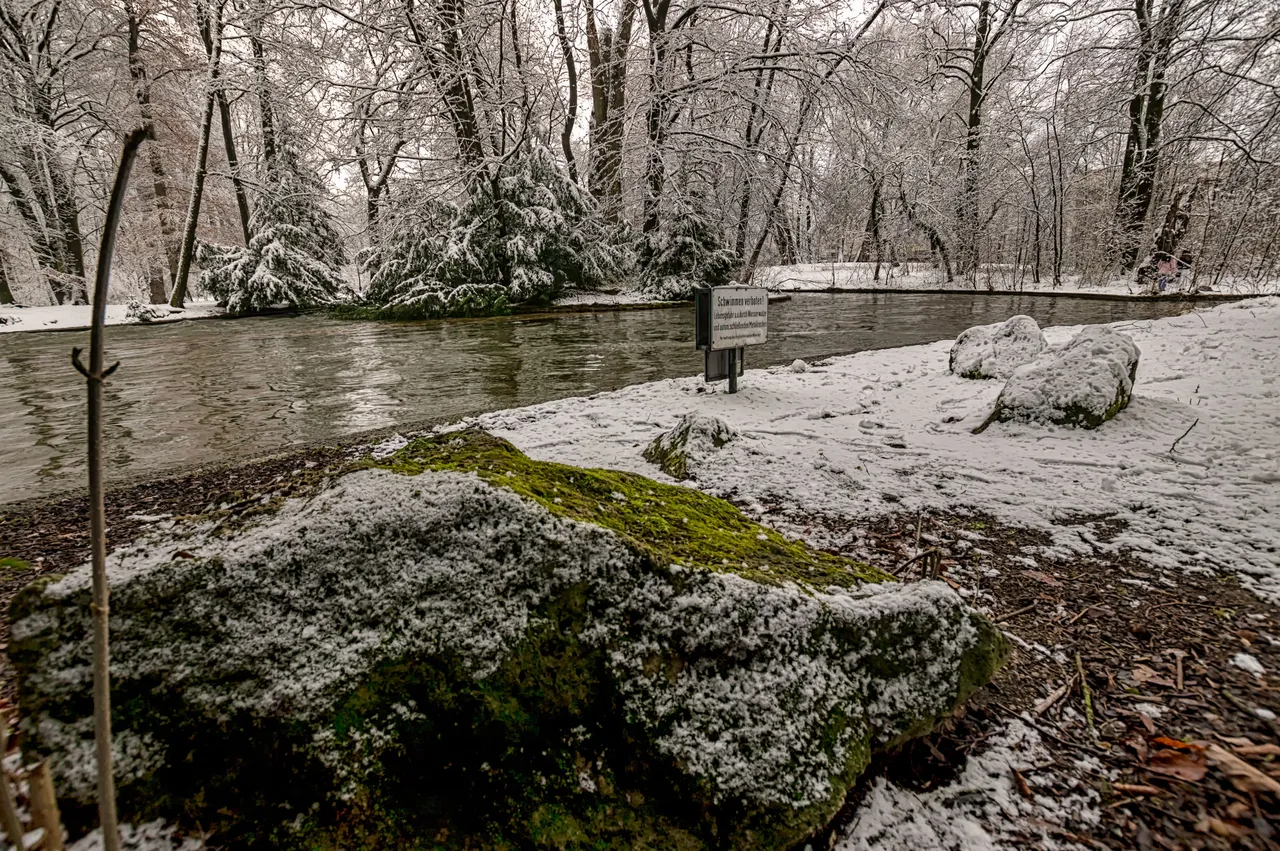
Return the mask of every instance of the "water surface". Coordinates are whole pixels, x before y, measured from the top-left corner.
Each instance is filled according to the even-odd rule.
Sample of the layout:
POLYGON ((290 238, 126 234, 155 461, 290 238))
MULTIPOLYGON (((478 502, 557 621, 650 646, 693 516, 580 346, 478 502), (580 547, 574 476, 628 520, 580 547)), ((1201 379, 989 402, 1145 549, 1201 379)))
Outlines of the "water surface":
MULTIPOLYGON (((108 480, 252 455, 374 429, 524 405, 702 371, 702 354, 692 349, 692 308, 405 323, 343 322, 317 316, 256 318, 108 328, 106 360, 123 362, 105 389, 108 480)), ((747 368, 836 353, 923 343, 954 337, 965 328, 1025 313, 1047 326, 1158 318, 1182 312, 1187 305, 1163 301, 1102 301, 1038 296, 895 293, 891 294, 797 294, 792 301, 770 306, 770 343, 747 351, 747 368)), ((87 346, 88 332, 0 334, 0 504, 84 486, 84 382, 68 360, 72 346, 87 346)))

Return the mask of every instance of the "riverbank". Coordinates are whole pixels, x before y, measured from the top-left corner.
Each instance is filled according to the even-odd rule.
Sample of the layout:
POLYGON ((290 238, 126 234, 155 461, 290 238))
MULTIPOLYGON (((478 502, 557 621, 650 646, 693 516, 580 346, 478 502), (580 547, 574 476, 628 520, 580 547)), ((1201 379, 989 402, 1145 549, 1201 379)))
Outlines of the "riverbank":
MULTIPOLYGON (((1266 847, 1258 837, 1279 826, 1276 799, 1263 781, 1274 772, 1280 690, 1280 555, 1280 387, 1280 298, 1265 298, 1156 321, 1119 323, 1143 351, 1133 403, 1095 432, 998 424, 979 437, 969 432, 987 413, 1001 383, 962 381, 947 372, 949 341, 748 372, 733 397, 688 377, 468 418, 538 459, 630 470, 662 478, 641 455, 646 444, 689 410, 720 418, 739 435, 723 448, 696 459, 696 487, 730 499, 767 526, 896 571, 922 549, 938 549, 943 578, 1003 625, 1022 652, 957 727, 887 760, 861 786, 834 837, 839 849, 986 847, 1140 847, 1159 836, 1153 847, 1266 847), (1255 767, 1248 775, 1227 757, 1255 767)), ((112 492, 108 508, 112 542, 211 508, 234 512, 271 496, 301 492, 363 450, 333 446, 244 468, 231 468, 112 492)), ((7 569, 5 594, 39 571, 56 571, 84 557, 84 499, 77 498, 0 511, 0 553, 37 566, 7 569)), ((388 451, 405 440, 392 434, 374 451, 388 451)), ((1053 328, 1050 341, 1066 340, 1072 329, 1053 328)))
POLYGON ((1280 280, 1253 282, 1222 281, 1215 287, 1209 280, 1197 280, 1193 294, 1191 277, 1186 276, 1158 295, 1138 288, 1132 275, 1103 282, 1087 282, 1078 275, 1064 275, 1058 287, 1043 276, 1037 283, 1025 271, 1020 274, 1011 269, 993 268, 980 270, 976 287, 964 280, 946 281, 940 271, 928 263, 909 262, 898 265, 868 263, 831 263, 765 267, 757 271, 755 282, 775 292, 886 293, 906 291, 937 294, 954 292, 1041 295, 1064 297, 1126 300, 1131 299, 1183 299, 1202 302, 1226 301, 1248 296, 1280 294, 1280 280))
MULTIPOLYGON (((25 307, 14 305, 1 305, 0 310, 0 333, 35 331, 64 331, 89 329, 92 321, 92 307, 88 305, 62 305, 25 307)), ((151 318, 143 319, 124 304, 108 304, 106 310, 106 324, 111 326, 131 324, 165 324, 187 320, 220 318, 226 315, 224 310, 211 301, 192 301, 184 308, 172 308, 166 305, 146 305, 142 306, 151 318)))

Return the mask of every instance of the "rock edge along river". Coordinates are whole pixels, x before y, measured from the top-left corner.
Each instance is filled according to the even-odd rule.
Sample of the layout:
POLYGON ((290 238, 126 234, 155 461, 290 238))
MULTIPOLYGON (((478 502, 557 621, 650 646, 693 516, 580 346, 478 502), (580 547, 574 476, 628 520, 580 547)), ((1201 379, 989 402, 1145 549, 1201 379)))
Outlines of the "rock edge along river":
MULTIPOLYGON (((174 468, 230 460, 379 429, 615 389, 629 384, 700 373, 703 356, 693 348, 692 308, 584 313, 409 323, 342 322, 317 316, 248 318, 234 321, 112 327, 107 330, 107 358, 123 364, 107 385, 105 400, 108 481, 159 474, 174 468)), ((1047 326, 1152 319, 1184 312, 1190 304, 1167 301, 1103 301, 1027 295, 903 294, 796 294, 792 301, 769 306, 769 342, 747 352, 748 368, 841 352, 918 344, 953 337, 965 328, 1025 313, 1047 326)), ((87 341, 87 332, 0 335, 0 504, 77 489, 84 486, 85 384, 69 363, 69 350, 87 341)))

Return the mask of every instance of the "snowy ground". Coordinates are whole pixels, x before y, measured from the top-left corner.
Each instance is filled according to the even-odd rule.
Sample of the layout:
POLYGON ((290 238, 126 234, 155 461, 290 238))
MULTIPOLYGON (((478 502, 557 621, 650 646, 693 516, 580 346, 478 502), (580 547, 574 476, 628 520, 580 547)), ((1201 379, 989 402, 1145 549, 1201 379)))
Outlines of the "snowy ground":
MULTIPOLYGON (((87 305, 70 305, 23 307, 3 304, 0 308, 0 333, 47 330, 85 329, 90 327, 92 307, 87 305)), ((191 301, 185 309, 174 309, 159 305, 159 309, 168 311, 168 318, 152 320, 150 324, 208 317, 223 314, 222 310, 210 301, 191 301)), ((128 315, 128 306, 123 304, 109 304, 106 309, 106 321, 107 325, 140 324, 140 320, 128 315)))
MULTIPOLYGON (((756 274, 755 283, 777 292, 837 289, 882 289, 905 290, 944 289, 971 290, 971 285, 958 279, 948 284, 929 263, 906 263, 892 270, 884 263, 879 281, 873 279, 875 263, 824 263, 760 268, 756 274)), ((1132 276, 1114 279, 1105 283, 1086 283, 1077 275, 1064 276, 1061 287, 1054 288, 1046 276, 1039 285, 1032 282, 1029 274, 1018 276, 1012 269, 989 268, 981 271, 978 278, 979 289, 1054 294, 1142 295, 1132 276)), ((1260 283, 1238 283, 1229 280, 1214 288, 1215 292, 1255 295, 1280 293, 1280 279, 1260 283)), ((1170 294, 1189 286, 1190 278, 1185 278, 1170 290, 1170 294)), ((1196 283, 1201 291, 1207 291, 1211 281, 1203 279, 1196 283)))
MULTIPOLYGON (((869 518, 892 511, 967 506, 1052 535, 1054 555, 1101 550, 1132 551, 1159 568, 1234 571, 1263 598, 1280 603, 1280 337, 1280 298, 1267 296, 1160 321, 1117 324, 1136 341, 1143 354, 1132 405, 1115 420, 1094 431, 998 423, 980 436, 969 433, 987 416, 1002 383, 957 379, 946 368, 950 342, 837 357, 797 372, 787 367, 747 372, 740 393, 708 392, 698 376, 653 383, 605 394, 484 415, 476 421, 536 457, 661 475, 640 456, 645 445, 688 411, 721 417, 744 437, 704 461, 698 470, 699 487, 749 505, 777 504, 796 520, 826 516, 869 518), (1129 526, 1110 542, 1097 541, 1087 524, 1072 519, 1103 513, 1129 526)), ((1066 341, 1076 328, 1047 329, 1050 343, 1066 341)))
MULTIPOLYGON (((697 486, 769 515, 768 522, 822 545, 833 545, 820 518, 869 520, 895 512, 962 507, 987 512, 1008 523, 1049 533, 1048 558, 1070 558, 1074 553, 1123 552, 1147 560, 1163 583, 1175 583, 1180 571, 1232 572, 1269 604, 1280 598, 1280 297, 1264 297, 1158 321, 1117 324, 1143 350, 1133 402, 1117 419, 1092 432, 1030 425, 996 424, 979 436, 970 432, 988 413, 1003 382, 962 380, 948 373, 949 342, 855 355, 746 373, 738 395, 708 391, 700 378, 673 379, 594 396, 484 415, 471 422, 510 440, 535 458, 625 469, 662 478, 640 455, 646 444, 690 410, 722 418, 741 435, 696 467, 697 486), (1103 515, 1126 524, 1116 538, 1101 541, 1088 524, 1103 515)), ((1049 768, 1031 782, 1032 801, 1014 791, 1013 769, 1034 766, 1045 758, 1036 731, 1016 720, 995 735, 993 748, 972 760, 952 785, 920 794, 877 779, 839 850, 1021 848, 1032 825, 1040 848, 1080 847, 1062 825, 1087 825, 1098 820, 1097 797, 1086 789, 1056 802, 1035 788, 1072 786, 1071 773, 1049 768)), ((1051 343, 1066 341, 1076 329, 1056 327, 1045 332, 1051 343)))

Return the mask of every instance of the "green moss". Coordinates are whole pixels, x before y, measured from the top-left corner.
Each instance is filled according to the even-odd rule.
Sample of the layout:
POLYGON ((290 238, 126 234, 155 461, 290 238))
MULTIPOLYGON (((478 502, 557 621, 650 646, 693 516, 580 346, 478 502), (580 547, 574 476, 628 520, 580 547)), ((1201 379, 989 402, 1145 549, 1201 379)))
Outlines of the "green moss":
POLYGON ((25 572, 31 569, 31 565, 24 560, 13 557, 0 557, 0 579, 6 579, 18 574, 25 572))
POLYGON ((429 470, 474 473, 493 485, 503 487, 539 503, 553 513, 608 528, 660 563, 736 574, 763 584, 780 585, 791 582, 811 588, 854 587, 861 583, 887 581, 892 577, 866 564, 817 551, 750 520, 732 504, 687 487, 665 485, 636 474, 608 470, 586 469, 530 459, 508 442, 474 429, 415 440, 388 458, 365 463, 411 475, 429 470))

